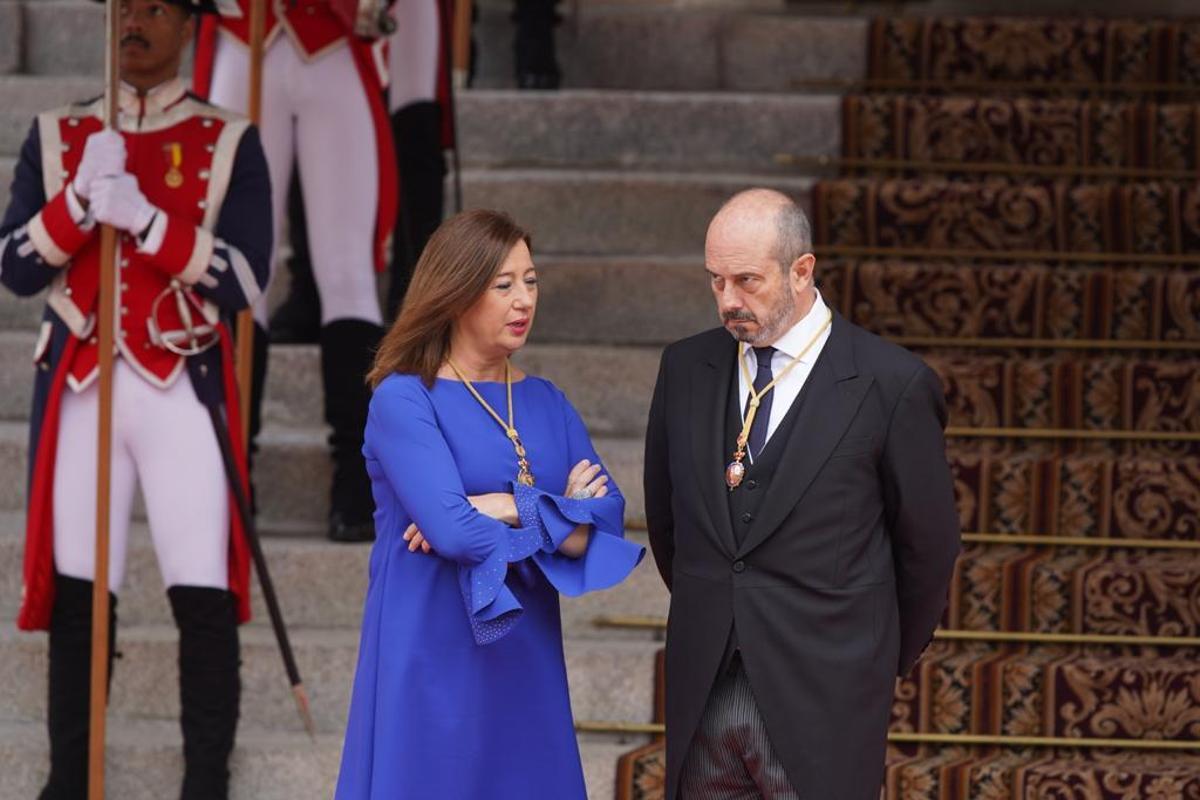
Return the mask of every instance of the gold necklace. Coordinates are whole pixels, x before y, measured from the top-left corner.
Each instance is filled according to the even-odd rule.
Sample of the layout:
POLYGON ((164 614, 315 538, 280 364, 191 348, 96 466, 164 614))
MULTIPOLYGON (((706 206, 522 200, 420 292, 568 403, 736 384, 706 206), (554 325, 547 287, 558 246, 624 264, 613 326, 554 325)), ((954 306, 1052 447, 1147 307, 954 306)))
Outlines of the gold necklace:
POLYGON ((447 363, 455 374, 473 396, 496 422, 504 429, 506 435, 513 445, 517 457, 518 467, 517 482, 528 487, 534 487, 534 477, 529 468, 525 450, 513 422, 513 410, 511 368, 509 362, 505 361, 505 378, 507 397, 507 423, 480 394, 462 372, 451 360, 447 359, 447 363))
POLYGON ((730 491, 738 487, 744 478, 746 469, 743 463, 750 431, 762 400, 800 361, 816 343, 823 333, 832 325, 832 311, 824 323, 799 354, 792 359, 768 385, 756 392, 745 360, 746 346, 744 342, 739 345, 738 359, 743 376, 750 390, 749 409, 745 417, 742 429, 737 438, 733 459, 727 466, 725 472, 725 481, 730 491))

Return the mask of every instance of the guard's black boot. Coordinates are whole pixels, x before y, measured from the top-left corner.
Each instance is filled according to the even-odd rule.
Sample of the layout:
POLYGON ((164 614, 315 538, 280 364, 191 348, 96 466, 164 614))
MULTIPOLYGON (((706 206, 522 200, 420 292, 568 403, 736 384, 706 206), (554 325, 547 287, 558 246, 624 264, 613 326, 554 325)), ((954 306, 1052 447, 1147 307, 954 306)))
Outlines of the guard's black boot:
POLYGON ((282 344, 312 344, 318 342, 321 314, 320 301, 312 269, 302 191, 296 168, 293 172, 288 198, 288 228, 292 246, 292 257, 287 260, 287 268, 291 278, 287 296, 270 317, 271 341, 282 344))
POLYGON ((181 800, 227 800, 229 781, 228 761, 234 745, 239 712, 240 689, 239 668, 239 644, 234 596, 229 591, 207 587, 173 586, 167 592, 180 635, 179 660, 181 712, 185 768, 181 800))
POLYGON ((426 243, 443 219, 446 164, 442 147, 442 109, 437 103, 426 101, 407 105, 392 115, 392 127, 398 162, 401 195, 397 220, 392 242, 391 278, 387 293, 385 313, 388 320, 394 319, 402 303, 415 266, 426 243))
POLYGON ((321 363, 325 405, 325 417, 332 430, 329 440, 333 461, 329 537, 336 542, 370 542, 374 537, 373 511, 374 507, 370 484, 361 452, 370 396, 365 377, 371 366, 382 332, 380 326, 361 320, 341 319, 324 326, 321 332, 321 363))
MULTIPOLYGON (((86 800, 88 789, 88 769, 92 602, 93 582, 59 575, 55 577, 55 597, 49 629, 48 722, 50 753, 50 773, 45 787, 39 796, 40 800, 86 800)), ((108 675, 111 682, 116 626, 116 597, 110 594, 108 675)))
POLYGON ((556 12, 557 0, 515 0, 512 19, 516 26, 514 42, 514 55, 517 85, 521 89, 548 90, 558 89, 561 83, 561 73, 557 60, 554 34, 559 18, 556 12))

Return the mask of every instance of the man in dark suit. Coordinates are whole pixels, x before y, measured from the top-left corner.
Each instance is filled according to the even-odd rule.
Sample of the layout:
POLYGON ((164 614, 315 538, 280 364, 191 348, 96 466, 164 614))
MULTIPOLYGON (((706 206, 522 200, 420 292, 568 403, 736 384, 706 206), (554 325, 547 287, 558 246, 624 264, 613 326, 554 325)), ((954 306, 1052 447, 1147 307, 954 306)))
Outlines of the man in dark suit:
POLYGON ((945 605, 948 582, 960 547, 960 533, 943 436, 946 414, 940 381, 919 358, 850 324, 825 304, 816 288, 809 223, 801 210, 783 194, 756 188, 733 197, 716 215, 706 236, 706 265, 723 326, 672 344, 664 351, 649 419, 645 467, 647 525, 656 562, 672 595, 667 643, 667 800, 727 800, 764 797, 773 800, 877 800, 882 780, 887 729, 895 677, 907 673, 930 640, 945 605))

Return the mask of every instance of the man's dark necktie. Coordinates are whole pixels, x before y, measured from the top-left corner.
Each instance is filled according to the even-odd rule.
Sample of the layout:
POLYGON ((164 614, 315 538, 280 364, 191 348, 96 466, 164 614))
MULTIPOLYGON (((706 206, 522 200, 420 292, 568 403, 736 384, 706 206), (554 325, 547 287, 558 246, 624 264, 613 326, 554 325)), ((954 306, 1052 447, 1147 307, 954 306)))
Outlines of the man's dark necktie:
MULTIPOLYGON (((774 389, 762 398, 749 434, 748 445, 752 458, 758 457, 766 443, 774 389)), ((754 347, 758 367, 753 386, 755 393, 761 392, 774 378, 771 365, 773 356, 776 351, 774 347, 754 347)), ((748 396, 743 418, 749 414, 750 404, 748 396)))

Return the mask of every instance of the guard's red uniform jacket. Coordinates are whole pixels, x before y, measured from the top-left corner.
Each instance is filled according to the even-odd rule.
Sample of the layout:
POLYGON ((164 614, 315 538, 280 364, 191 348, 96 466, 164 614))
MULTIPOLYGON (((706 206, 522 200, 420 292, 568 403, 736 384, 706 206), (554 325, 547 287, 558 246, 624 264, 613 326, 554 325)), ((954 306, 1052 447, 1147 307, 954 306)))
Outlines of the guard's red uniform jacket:
MULTIPOLYGON (((221 407, 231 430, 240 431, 228 317, 253 302, 266 284, 272 236, 269 177, 257 132, 242 118, 197 100, 177 78, 140 97, 126 87, 121 93, 120 128, 126 142, 127 171, 136 177, 141 191, 160 211, 144 243, 127 234, 119 234, 116 351, 142 378, 159 387, 170 386, 186 370, 202 403, 221 407), (181 355, 163 343, 186 350, 196 341, 219 336, 219 345, 195 355, 181 355)), ((84 216, 70 186, 89 135, 102 129, 102 101, 98 100, 40 114, 24 144, 14 175, 11 200, 0 228, 0 282, 19 295, 31 295, 48 287, 47 304, 34 358, 37 367, 32 428, 23 598, 17 625, 26 630, 47 628, 53 603, 53 484, 61 393, 84 388, 98 377, 98 350, 95 329, 100 264, 99 227, 84 216)), ((239 518, 231 516, 229 589, 236 595, 240 620, 249 619, 249 552, 239 518)), ((246 483, 246 462, 238 437, 232 437, 241 480, 246 483)))
MULTIPOLYGON (((375 132, 379 185, 373 253, 377 270, 384 270, 389 256, 388 241, 395 223, 399 199, 398 176, 389 116, 384 93, 387 83, 387 56, 384 42, 367 39, 355 35, 348 12, 338 13, 333 0, 271 0, 266 7, 264 50, 280 35, 287 35, 308 60, 314 60, 333 48, 345 44, 351 50, 371 112, 375 132)), ((218 28, 249 47, 249 0, 237 0, 238 13, 230 14, 223 6, 221 15, 204 15, 199 29, 194 62, 194 91, 204 98, 209 94, 218 28)))

